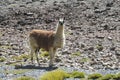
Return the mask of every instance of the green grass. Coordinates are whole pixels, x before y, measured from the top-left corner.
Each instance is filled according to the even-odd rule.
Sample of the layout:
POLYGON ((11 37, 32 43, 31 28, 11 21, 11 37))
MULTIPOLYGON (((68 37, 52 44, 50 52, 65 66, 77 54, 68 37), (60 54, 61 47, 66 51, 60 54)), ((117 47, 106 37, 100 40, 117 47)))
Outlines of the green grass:
POLYGON ((11 58, 14 60, 20 60, 29 59, 30 57, 30 55, 26 54, 22 54, 19 56, 12 56, 11 58))
POLYGON ((40 78, 39 80, 63 80, 67 77, 69 77, 69 75, 65 72, 62 70, 56 69, 58 70, 54 70, 46 73, 41 77, 40 78))
POLYGON ((35 78, 27 76, 23 76, 15 79, 12 80, 37 80, 35 78))
POLYGON ((5 57, 0 56, 0 62, 3 62, 7 59, 5 57))
POLYGON ((80 59, 80 62, 89 62, 91 60, 88 58, 84 58, 80 59))
POLYGON ((119 73, 114 76, 113 77, 114 80, 119 80, 120 78, 120 73, 119 73))
POLYGON ((95 47, 100 51, 104 50, 103 49, 103 46, 100 44, 99 44, 95 47))
POLYGON ((88 79, 97 79, 101 77, 102 77, 102 75, 98 73, 95 73, 88 75, 88 79))
POLYGON ((41 51, 40 57, 48 57, 49 55, 50 54, 46 51, 41 51))
POLYGON ((7 49, 13 48, 9 45, 3 45, 1 46, 0 47, 0 48, 7 49))
POLYGON ((70 73, 70 76, 74 78, 85 78, 85 73, 84 72, 72 71, 74 72, 70 73))
POLYGON ((80 56, 82 54, 80 52, 76 52, 71 55, 73 56, 80 56))
POLYGON ((106 74, 106 75, 100 78, 99 80, 113 80, 113 78, 117 75, 113 74, 106 74))

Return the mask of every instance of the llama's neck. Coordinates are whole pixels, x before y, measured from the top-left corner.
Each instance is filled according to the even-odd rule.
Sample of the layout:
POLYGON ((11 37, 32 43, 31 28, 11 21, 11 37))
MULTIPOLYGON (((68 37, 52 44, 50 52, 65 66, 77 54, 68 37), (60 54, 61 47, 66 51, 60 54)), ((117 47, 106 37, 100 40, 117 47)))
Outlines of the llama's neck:
POLYGON ((64 34, 64 26, 58 25, 56 32, 56 35, 63 36, 64 34))
POLYGON ((54 42, 54 46, 58 48, 62 48, 65 44, 65 37, 64 30, 64 26, 62 26, 58 25, 55 36, 54 42))

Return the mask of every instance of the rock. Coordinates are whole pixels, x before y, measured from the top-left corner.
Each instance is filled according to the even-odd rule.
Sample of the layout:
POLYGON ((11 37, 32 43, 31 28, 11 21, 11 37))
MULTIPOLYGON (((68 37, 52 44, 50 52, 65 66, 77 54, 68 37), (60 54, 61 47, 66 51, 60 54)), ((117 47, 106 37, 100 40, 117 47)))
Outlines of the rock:
POLYGON ((105 28, 103 29, 105 30, 109 30, 109 28, 108 24, 104 23, 100 25, 102 26, 101 27, 105 28))
POLYGON ((115 51, 116 47, 112 46, 114 47, 110 47, 111 52, 112 51, 115 51))
POLYGON ((94 46, 93 48, 92 46, 87 49, 93 51, 94 51, 94 46))
POLYGON ((31 12, 28 13, 24 13, 24 15, 31 16, 35 15, 33 14, 35 13, 29 13, 31 12))
POLYGON ((55 58, 55 62, 61 62, 61 59, 57 58, 55 58))
POLYGON ((81 43, 81 48, 85 48, 85 44, 83 43, 81 43))
POLYGON ((98 34, 97 33, 96 38, 104 39, 105 36, 101 33, 102 34, 98 34))
MULTIPOLYGON (((0 53, 0 57, 1 56, 4 54, 0 53)), ((0 50, 0 52, 1 52, 1 51, 0 50)))
POLYGON ((118 56, 120 56, 120 50, 115 50, 115 54, 118 56))

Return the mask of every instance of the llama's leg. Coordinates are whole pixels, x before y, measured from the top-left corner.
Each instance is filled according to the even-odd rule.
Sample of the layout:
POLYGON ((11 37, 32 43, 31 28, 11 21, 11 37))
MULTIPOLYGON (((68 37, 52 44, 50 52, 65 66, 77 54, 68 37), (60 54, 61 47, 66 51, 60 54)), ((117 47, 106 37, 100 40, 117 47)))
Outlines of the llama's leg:
POLYGON ((31 55, 31 62, 33 65, 33 54, 35 53, 34 49, 31 48, 30 57, 31 55))
POLYGON ((52 67, 53 65, 53 48, 50 48, 49 52, 50 58, 49 67, 52 67))
POLYGON ((54 62, 55 60, 56 48, 54 48, 53 51, 53 55, 52 58, 54 62))
POLYGON ((39 55, 38 57, 39 51, 39 49, 36 49, 35 54, 38 65, 40 65, 39 61, 39 57, 38 59, 39 55))

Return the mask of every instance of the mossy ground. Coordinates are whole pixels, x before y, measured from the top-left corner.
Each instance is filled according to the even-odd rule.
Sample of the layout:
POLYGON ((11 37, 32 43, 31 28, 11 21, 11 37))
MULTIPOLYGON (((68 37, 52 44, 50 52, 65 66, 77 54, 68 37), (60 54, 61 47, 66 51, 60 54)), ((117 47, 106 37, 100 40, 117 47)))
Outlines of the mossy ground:
POLYGON ((67 73, 63 71, 58 69, 59 70, 55 70, 50 72, 45 73, 42 77, 41 76, 39 80, 63 80, 67 77, 69 77, 69 75, 67 73))
POLYGON ((103 76, 101 75, 103 74, 98 73, 95 73, 88 75, 88 79, 97 79, 103 76))
POLYGON ((7 59, 5 57, 0 56, 0 62, 3 62, 7 59))
POLYGON ((64 72, 66 71, 60 70, 59 69, 57 70, 52 71, 45 73, 46 74, 42 75, 42 78, 41 76, 39 80, 64 80, 66 78, 80 78, 80 80, 120 80, 120 73, 116 74, 107 74, 103 76, 103 75, 99 73, 95 73, 87 75, 83 72, 75 71, 74 71, 70 73, 64 72))
POLYGON ((71 55, 73 56, 80 56, 82 54, 80 52, 76 52, 71 55))

